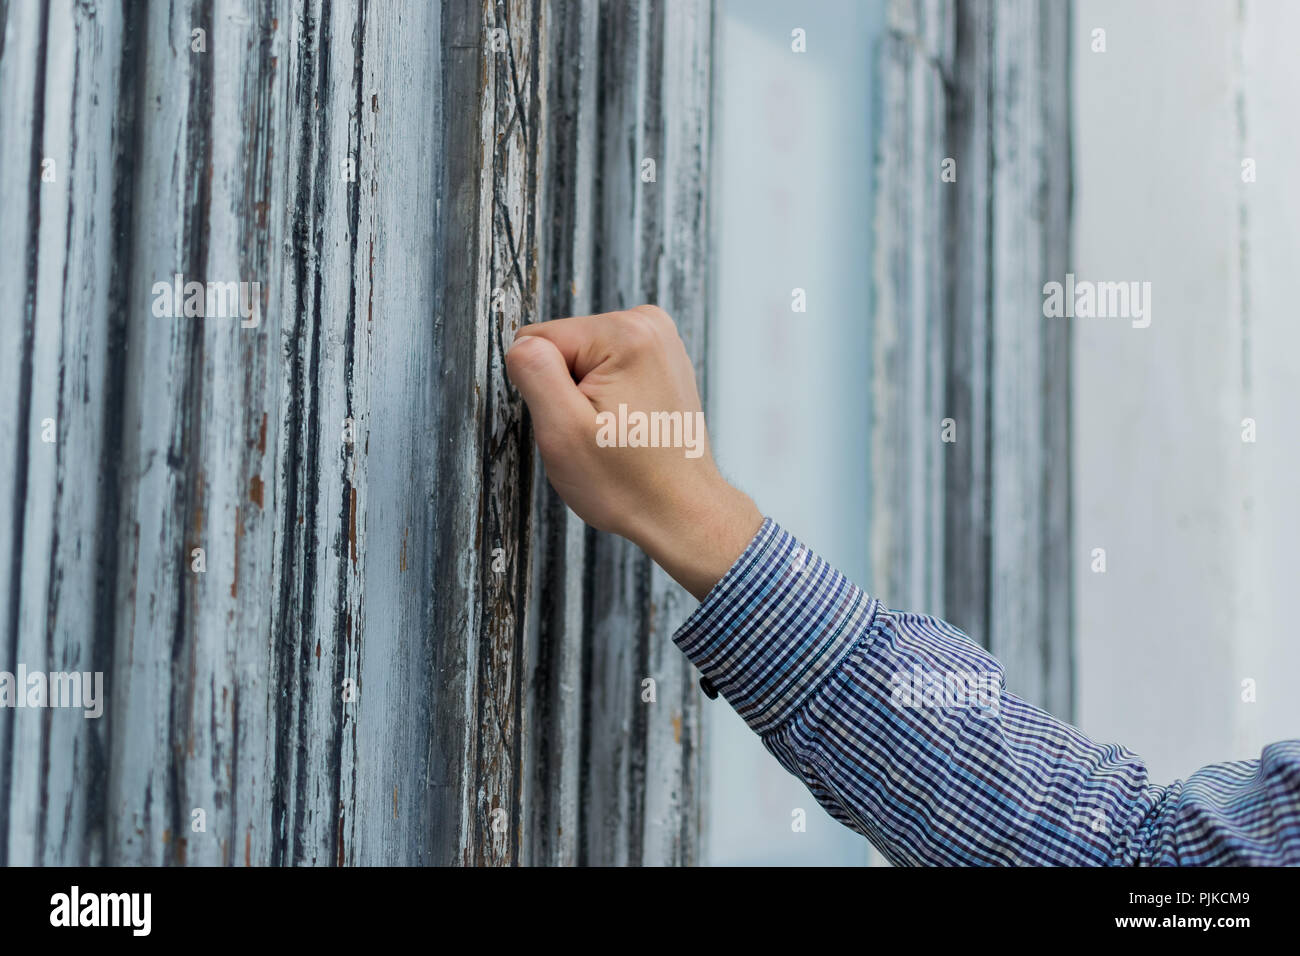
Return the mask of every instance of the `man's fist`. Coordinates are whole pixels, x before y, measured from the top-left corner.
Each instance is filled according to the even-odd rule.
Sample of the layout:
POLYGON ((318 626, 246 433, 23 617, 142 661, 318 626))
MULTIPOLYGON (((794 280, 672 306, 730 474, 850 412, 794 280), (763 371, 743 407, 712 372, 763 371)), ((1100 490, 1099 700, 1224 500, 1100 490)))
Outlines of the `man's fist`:
POLYGON ((648 305, 621 312, 561 319, 522 327, 506 357, 507 373, 527 403, 548 478, 567 505, 590 525, 631 539, 701 600, 738 557, 763 521, 752 501, 721 479, 709 448, 694 371, 672 319, 660 308, 648 305))

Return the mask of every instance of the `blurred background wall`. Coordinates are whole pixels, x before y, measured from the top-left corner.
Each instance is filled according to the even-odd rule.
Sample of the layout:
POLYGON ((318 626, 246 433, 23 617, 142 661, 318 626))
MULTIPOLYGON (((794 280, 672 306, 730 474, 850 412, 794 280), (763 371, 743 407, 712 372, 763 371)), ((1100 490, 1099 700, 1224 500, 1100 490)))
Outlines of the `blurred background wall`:
MULTIPOLYGON (((716 298, 710 337, 709 422, 723 472, 774 516, 856 580, 869 580, 870 394, 863 386, 871 360, 867 309, 871 254, 872 57, 884 21, 881 7, 842 0, 794 10, 789 3, 729 1, 721 6, 720 55, 714 72, 721 109, 714 132, 718 243, 715 252, 716 298), (814 55, 793 54, 791 30, 805 29, 814 55), (792 290, 799 288, 808 295, 807 312, 792 312, 792 290)), ((729 706, 709 710, 709 807, 706 850, 713 863, 784 862, 807 865, 865 863, 872 848, 821 810, 802 783, 782 769, 729 706), (807 812, 807 832, 791 831, 793 809, 807 812)))
POLYGON ((1300 254, 1300 65, 1295 54, 1300 5, 1274 0, 1127 3, 1078 0, 1073 11, 1074 84, 1075 272, 1082 278, 1151 281, 1151 326, 1099 319, 1073 321, 1076 377, 1073 395, 1076 624, 1080 726, 1094 738, 1121 742, 1146 758, 1154 782, 1168 782, 1212 761, 1256 757, 1264 744, 1300 734, 1300 646, 1291 609, 1297 584, 1296 540, 1300 537, 1300 432, 1295 386, 1300 334, 1293 283, 1300 254), (1092 570, 1092 549, 1106 549, 1106 573, 1092 570), (1094 30, 1105 30, 1105 52, 1094 52, 1094 30))
MULTIPOLYGON (((722 466, 765 510, 889 606, 944 616, 997 655, 1020 696, 1066 716, 1074 710, 1070 640, 1069 329, 1042 319, 1042 282, 1067 267, 1070 191, 1067 8, 1057 3, 899 0, 891 3, 724 3, 717 60, 715 300, 710 329, 709 411, 722 466)), ((725 707, 713 707, 710 720, 708 846, 713 862, 844 863, 870 860, 865 841, 834 826, 725 707), (810 816, 806 833, 793 826, 800 809, 810 816)))
MULTIPOLYGON (((1300 189, 1292 168, 1300 151, 1300 68, 1294 55, 1300 7, 1280 0, 1044 3, 830 2, 809 5, 728 1, 719 11, 716 267, 709 403, 722 466, 761 506, 888 604, 944 615, 1008 663, 1009 687, 1102 740, 1121 743, 1146 758, 1153 783, 1167 783, 1213 761, 1249 758, 1300 729, 1300 648, 1287 609, 1296 581, 1300 431, 1294 383, 1300 336, 1291 281, 1300 253, 1300 189), (1043 283, 1078 280, 1151 283, 1150 327, 1136 328, 1130 318, 1044 318, 1043 283), (931 439, 942 415, 956 419, 959 442, 945 449, 931 439), (792 288, 808 288, 808 313, 791 313, 792 288), (940 181, 941 158, 956 159, 956 182, 940 181), (806 30, 807 52, 792 53, 791 29, 806 30), (1018 86, 1016 75, 1037 72, 1046 81, 1018 86)), ((713 862, 871 863, 866 843, 826 818, 727 708, 711 708, 707 857, 713 862), (810 811, 807 833, 790 831, 794 807, 810 811)))

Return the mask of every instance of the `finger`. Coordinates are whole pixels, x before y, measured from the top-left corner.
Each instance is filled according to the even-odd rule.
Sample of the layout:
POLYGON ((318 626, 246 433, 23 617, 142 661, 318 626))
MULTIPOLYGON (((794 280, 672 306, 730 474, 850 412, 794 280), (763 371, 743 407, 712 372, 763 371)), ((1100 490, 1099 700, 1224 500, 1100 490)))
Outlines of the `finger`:
POLYGON ((606 313, 557 319, 523 326, 516 334, 516 341, 525 336, 536 336, 551 342, 559 351, 573 376, 580 380, 607 358, 612 341, 611 328, 608 320, 616 313, 606 313))
POLYGON ((537 430, 566 429, 589 424, 594 421, 595 409, 574 383, 565 360, 559 349, 547 339, 539 336, 518 337, 506 356, 506 367, 509 378, 522 395, 531 413, 537 430))

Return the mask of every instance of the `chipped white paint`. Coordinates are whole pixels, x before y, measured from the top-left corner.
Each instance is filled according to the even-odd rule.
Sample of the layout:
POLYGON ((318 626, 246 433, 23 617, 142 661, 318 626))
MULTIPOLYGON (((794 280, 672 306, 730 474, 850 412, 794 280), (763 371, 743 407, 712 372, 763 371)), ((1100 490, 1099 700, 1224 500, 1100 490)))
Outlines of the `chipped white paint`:
POLYGON ((701 350, 711 14, 708 2, 608 6, 525 0, 404 5, 296 0, 188 5, 54 1, 6 5, 0 69, 0 190, 8 255, 0 263, 4 365, 0 501, 8 511, 0 527, 1 665, 106 671, 109 709, 103 720, 0 710, 0 862, 253 864, 691 862, 698 826, 699 693, 664 635, 683 610, 677 592, 630 546, 588 533, 543 486, 518 398, 505 380, 501 357, 521 321, 656 300, 679 310, 688 344, 701 350), (179 272, 197 280, 260 282, 261 322, 153 316, 151 284, 179 272), (632 156, 659 154, 659 183, 638 184, 632 156), (664 689, 650 713, 636 692, 648 667, 664 689), (57 182, 39 183, 41 152, 56 159, 57 182), (207 52, 190 51, 190 28, 207 31, 207 52), (44 418, 57 419, 57 443, 40 442, 44 418), (486 37, 504 27, 508 48, 492 51, 486 37), (192 549, 204 549, 205 571, 191 571, 192 549), (206 831, 190 829, 194 808, 206 812, 206 831))

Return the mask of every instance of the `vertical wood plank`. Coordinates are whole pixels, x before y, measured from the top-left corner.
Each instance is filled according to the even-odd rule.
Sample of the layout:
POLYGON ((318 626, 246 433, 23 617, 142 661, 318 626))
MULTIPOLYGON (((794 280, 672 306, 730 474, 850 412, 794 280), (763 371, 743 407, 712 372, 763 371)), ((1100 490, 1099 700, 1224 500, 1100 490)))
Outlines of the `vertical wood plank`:
POLYGON ((991 116, 993 213, 991 232, 992 401, 990 611, 990 648, 1006 667, 1008 685, 1031 702, 1068 717, 1071 704, 1072 667, 1069 650, 1068 383, 1068 341, 1064 325, 1043 318, 1043 283, 1061 274, 1069 242, 1066 211, 1069 172, 1066 97, 1068 65, 1064 38, 1066 23, 1062 10, 1026 1, 995 5, 991 116))
MULTIPOLYGON (((643 2, 602 8, 602 71, 600 257, 596 311, 611 311, 652 301, 671 312, 702 376, 703 372, 708 216, 706 200, 708 136, 710 131, 712 3, 664 4, 643 2)), ((682 591, 627 542, 598 534, 592 542, 587 670, 592 696, 585 725, 583 801, 587 811, 581 860, 601 864, 667 864, 693 861, 698 843, 700 717, 699 692, 688 668, 668 641, 689 606, 682 591), (655 702, 641 700, 646 679, 655 680, 655 702)))
MULTIPOLYGON (((46 108, 66 109, 73 92, 67 71, 72 53, 67 42, 49 40, 48 3, 13 16, 14 42, 31 42, 28 76, 13 77, 18 101, 6 104, 0 126, 21 154, 6 149, 4 158, 23 187, 5 213, 14 215, 16 254, 0 280, 9 302, 22 304, 12 312, 21 326, 4 329, 18 346, 4 376, 16 388, 6 435, 18 469, 6 500, 9 533, 4 564, 12 603, 6 606, 6 670, 31 660, 35 671, 54 657, 53 636, 46 624, 50 590, 55 584, 51 551, 56 545, 57 449, 41 441, 42 420, 57 415, 61 397, 59 272, 66 256, 65 239, 69 209, 59 190, 41 190, 41 167, 49 149, 56 154, 67 183, 68 125, 46 129, 46 108), (49 256, 40 255, 42 247, 53 250, 49 256)), ((42 773, 53 728, 52 711, 23 721, 6 720, 0 738, 0 757, 6 761, 4 781, 14 796, 0 836, 0 847, 5 857, 28 863, 39 860, 45 800, 42 773)))
MULTIPOLYGON (((707 348, 709 233, 710 132, 712 128, 712 4, 701 2, 667 4, 662 27, 661 138, 656 197, 660 210, 659 257, 655 300, 673 316, 688 352, 695 360, 701 395, 708 395, 703 381, 707 348)), ((693 606, 693 599, 657 566, 652 568, 649 591, 650 607, 647 675, 656 681, 657 701, 646 706, 647 763, 642 862, 654 865, 689 865, 698 862, 701 807, 702 700, 693 669, 670 639, 693 606)))
POLYGON ((485 118, 480 98, 485 82, 484 10, 474 3, 444 2, 442 8, 444 142, 464 144, 448 151, 440 179, 445 233, 461 237, 453 244, 439 244, 440 284, 433 318, 439 373, 435 399, 439 466, 433 489, 433 577, 438 593, 432 605, 432 631, 441 637, 434 646, 435 698, 430 745, 429 816, 442 822, 434 858, 441 863, 471 864, 476 791, 476 735, 467 715, 473 712, 477 684, 481 537, 478 525, 483 438, 484 380, 488 350, 488 328, 483 320, 488 290, 482 288, 486 266, 490 220, 482 207, 488 172, 483 145, 485 118))
MULTIPOLYGON (((1043 487, 1046 526, 1042 584, 1046 606, 1042 648, 1046 672, 1040 704, 1069 719, 1076 717, 1073 567, 1075 561, 1072 506, 1074 475, 1071 411, 1073 368, 1071 329, 1065 324, 1044 323, 1044 400, 1045 417, 1043 487)), ((1058 277, 1068 272, 1072 257, 1073 162, 1072 158, 1070 5, 1056 4, 1044 7, 1036 64, 1044 99, 1040 120, 1045 126, 1043 163, 1046 191, 1039 194, 1044 205, 1042 233, 1047 274, 1058 277)))
POLYGON ((898 0, 890 5, 879 76, 883 123, 879 133, 873 333, 875 337, 873 556, 877 591, 890 604, 942 614, 993 651, 1006 666, 1009 688, 1067 718, 1072 710, 1069 512, 1069 343, 1066 331, 1043 320, 1041 288, 1048 277, 1064 273, 1069 241, 1069 102, 1065 15, 1055 7, 1031 2, 995 4, 980 0, 898 0), (941 442, 942 420, 952 418, 956 441, 941 442), (955 182, 943 182, 940 163, 955 160, 955 182))
POLYGON ((892 603, 943 615, 943 468, 948 446, 940 442, 942 419, 953 417, 944 396, 944 309, 942 277, 946 274, 941 166, 945 153, 946 91, 952 10, 948 2, 894 2, 888 8, 879 69, 882 123, 878 138, 873 309, 873 469, 877 503, 872 512, 872 565, 878 575, 875 590, 892 603))
POLYGON ((946 364, 947 413, 958 423, 958 440, 945 448, 944 607, 949 619, 986 648, 989 643, 990 472, 989 453, 990 299, 987 259, 969 252, 988 248, 991 217, 991 191, 987 188, 991 167, 989 95, 993 18, 991 2, 967 2, 955 6, 955 50, 951 75, 954 86, 948 101, 946 154, 957 160, 958 183, 944 191, 948 308, 946 334, 950 357, 946 364))
MULTIPOLYGON (((584 735, 584 637, 585 633, 588 529, 553 492, 538 457, 534 463, 534 516, 533 603, 529 614, 527 678, 524 718, 533 744, 526 751, 527 824, 525 860, 533 865, 575 865, 579 861, 582 820, 582 759, 584 735)), ((596 254, 597 142, 600 92, 599 13, 595 1, 550 0, 546 12, 550 62, 564 67, 549 69, 549 118, 544 221, 550 224, 541 310, 536 319, 592 313, 594 284, 593 261, 596 254)))
POLYGON ((498 2, 484 28, 506 30, 505 51, 493 51, 487 60, 489 76, 484 112, 492 117, 484 132, 485 163, 492 174, 485 202, 491 225, 484 322, 489 331, 486 395, 488 401, 481 528, 484 551, 492 556, 481 576, 484 618, 479 636, 478 745, 476 863, 501 864, 518 862, 524 819, 522 812, 522 664, 526 657, 523 617, 528 599, 532 445, 522 425, 522 401, 505 378, 504 354, 524 317, 537 313, 540 293, 539 232, 539 147, 543 132, 540 66, 546 41, 540 1, 498 2))
MULTIPOLYGON (((111 232, 96 227, 113 219, 114 111, 95 107, 99 91, 117 86, 122 23, 112 7, 94 14, 82 6, 52 4, 50 17, 73 26, 58 38, 63 55, 51 60, 46 108, 50 120, 43 149, 55 163, 55 181, 42 187, 42 200, 63 206, 64 237, 41 243, 43 260, 54 269, 38 280, 38 288, 58 294, 45 296, 45 328, 58 330, 58 403, 32 415, 34 428, 48 416, 55 422, 56 442, 31 446, 55 455, 55 482, 30 484, 28 501, 52 494, 52 537, 48 554, 49 587, 42 611, 49 671, 102 671, 101 634, 105 633, 95 596, 108 571, 98 562, 104 513, 113 509, 103 493, 85 493, 81 476, 104 456, 106 426, 112 419, 109 374, 114 331, 120 321, 111 316, 111 232)), ((99 794, 78 781, 99 779, 103 771, 104 723, 56 711, 49 716, 42 758, 46 779, 40 784, 44 804, 30 832, 38 842, 31 863, 102 862, 104 847, 99 794)), ((47 555, 31 556, 33 566, 46 564, 47 555)))

